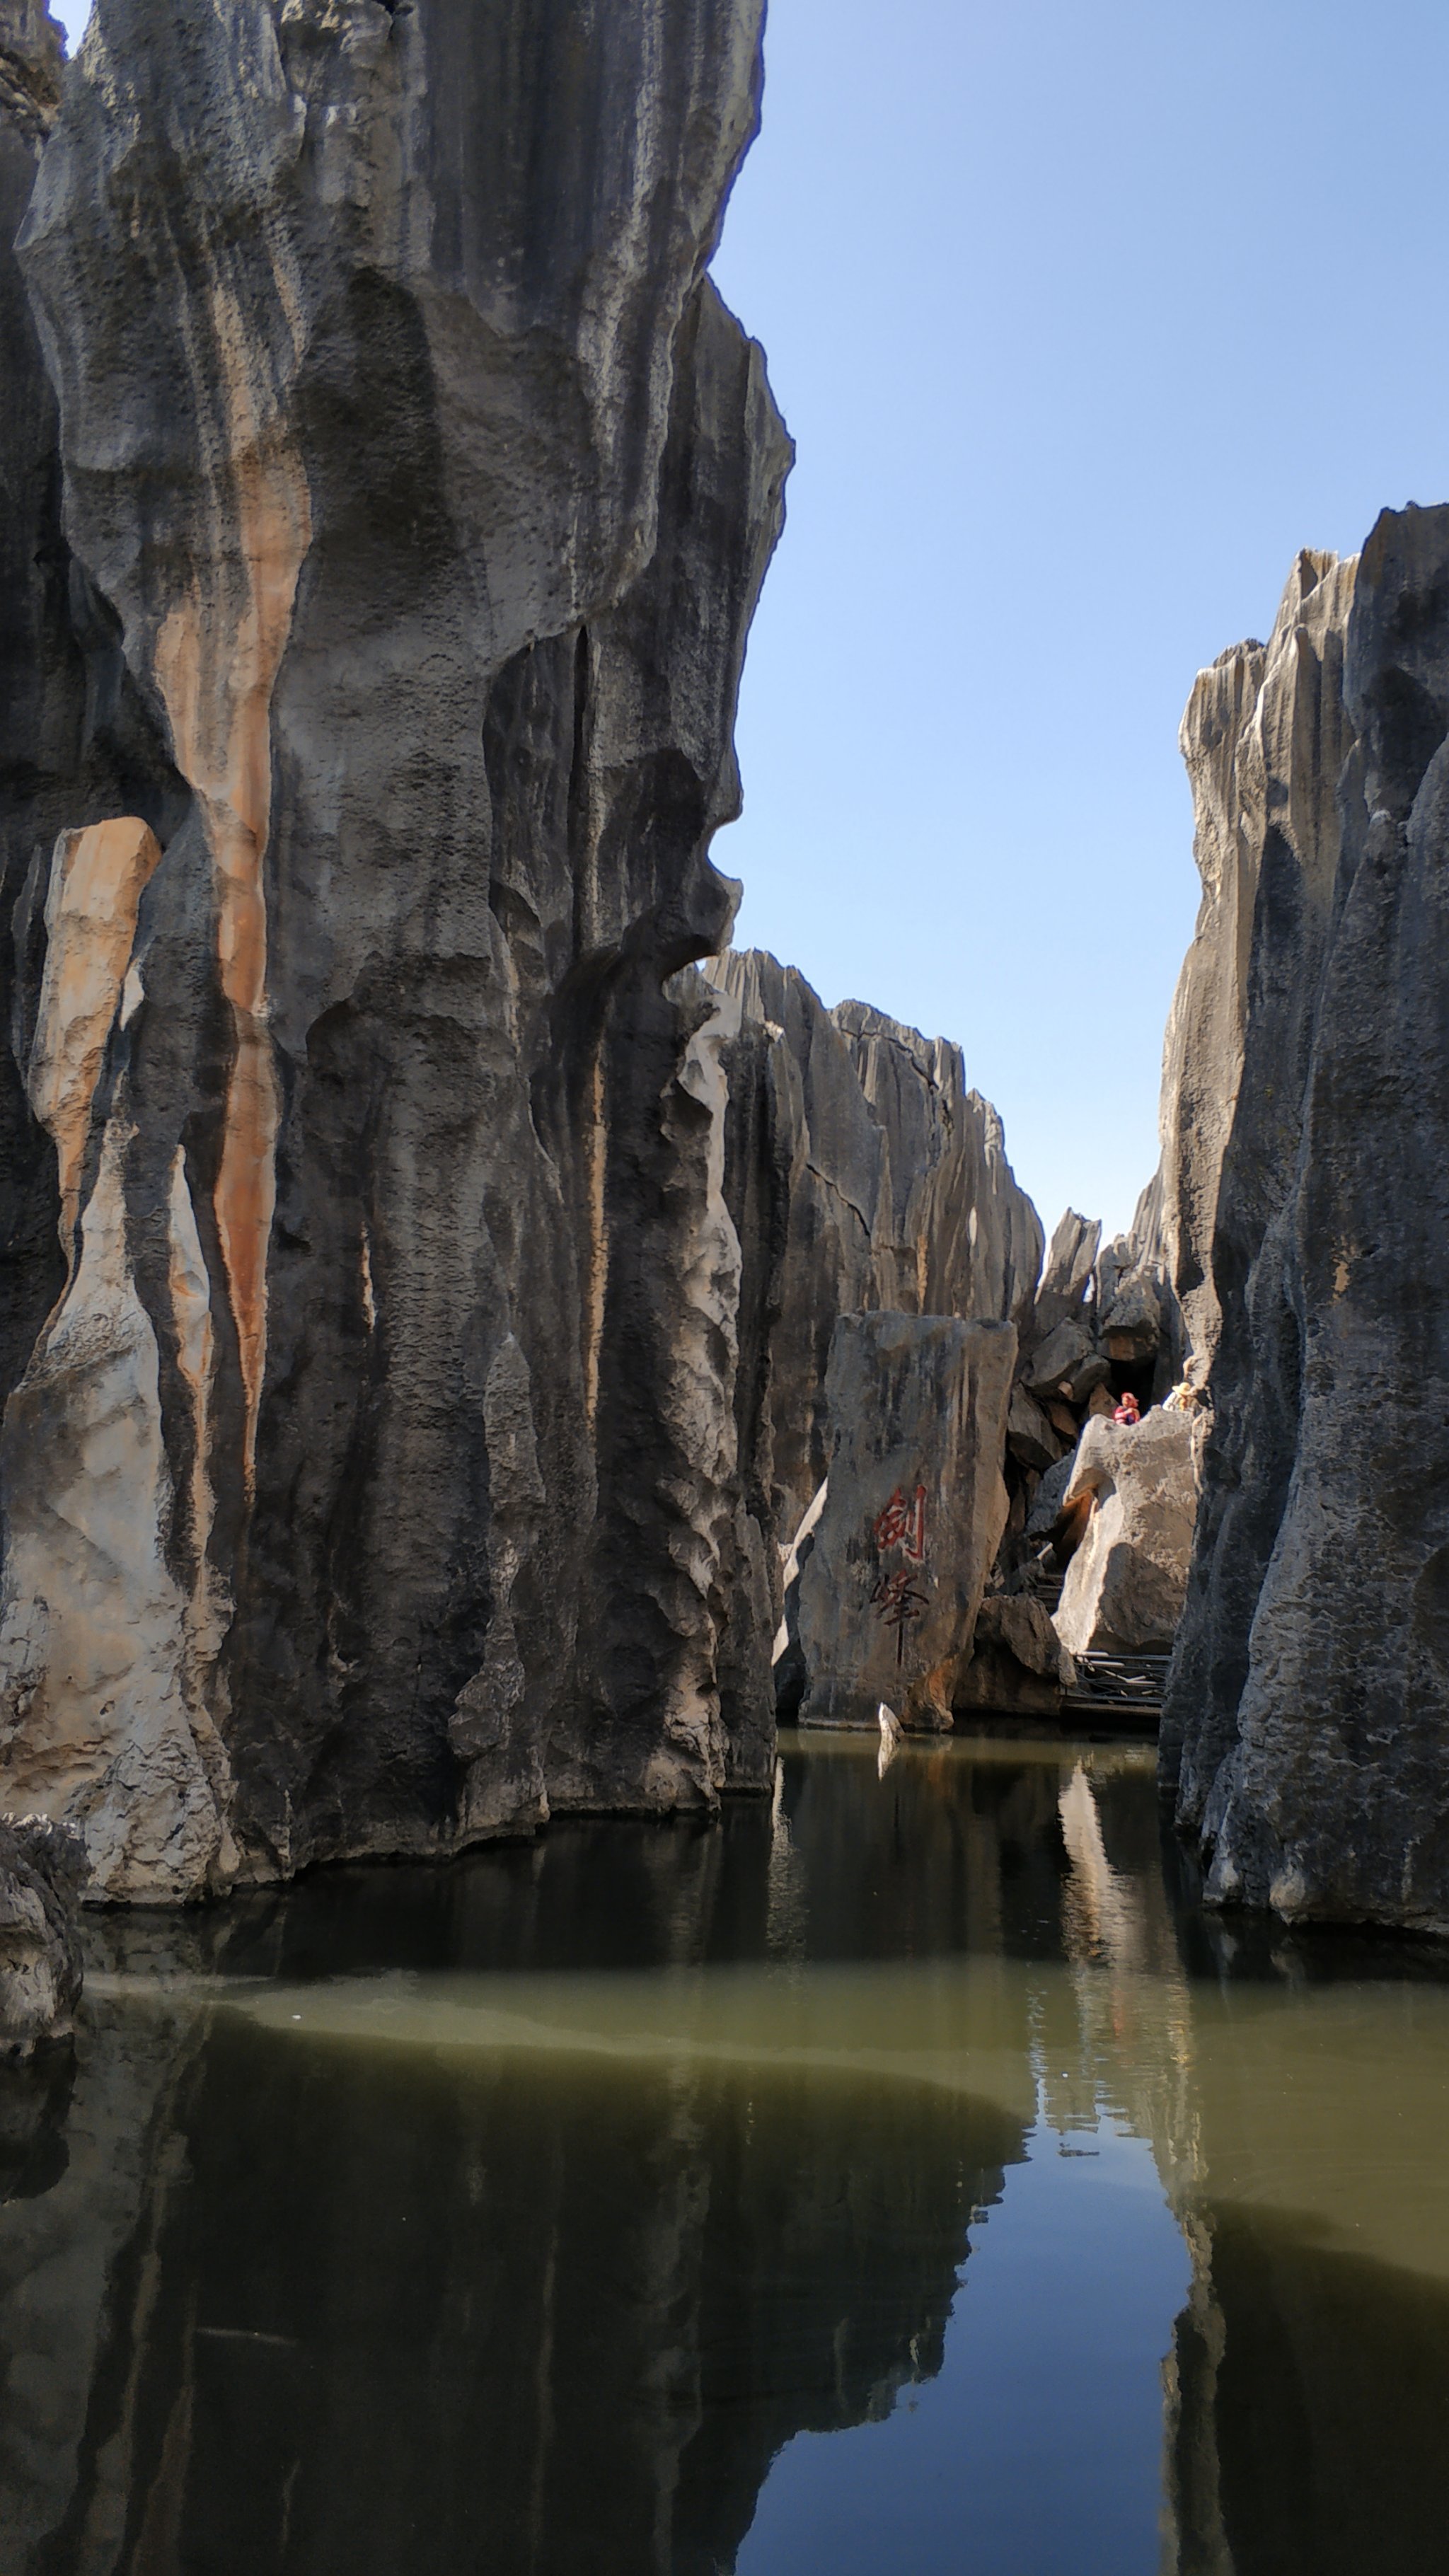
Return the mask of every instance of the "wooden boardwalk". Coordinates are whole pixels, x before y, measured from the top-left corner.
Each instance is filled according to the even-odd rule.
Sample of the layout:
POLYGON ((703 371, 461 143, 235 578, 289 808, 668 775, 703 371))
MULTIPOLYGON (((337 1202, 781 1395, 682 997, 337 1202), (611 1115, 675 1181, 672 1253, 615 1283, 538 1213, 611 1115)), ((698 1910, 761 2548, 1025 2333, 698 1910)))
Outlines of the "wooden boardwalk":
POLYGON ((1159 1725, 1169 1654, 1163 1653, 1121 1654, 1096 1653, 1076 1658, 1077 1683, 1062 1702, 1064 1719, 1133 1727, 1155 1734, 1159 1725))

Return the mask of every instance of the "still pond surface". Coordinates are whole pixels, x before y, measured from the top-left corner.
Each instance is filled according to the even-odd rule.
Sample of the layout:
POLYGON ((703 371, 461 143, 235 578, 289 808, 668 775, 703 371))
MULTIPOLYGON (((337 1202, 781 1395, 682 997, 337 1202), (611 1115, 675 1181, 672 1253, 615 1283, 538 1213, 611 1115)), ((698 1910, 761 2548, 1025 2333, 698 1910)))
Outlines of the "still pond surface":
POLYGON ((774 1807, 740 1807, 715 1829, 578 1823, 449 1866, 341 1870, 203 1918, 99 1918, 79 2052, 0 2090, 0 2558, 7 2576, 948 2576, 1442 2576, 1449 2559, 1449 1966, 1434 1947, 1221 1927, 1194 1911, 1160 1839, 1150 1748, 952 1742, 904 1749, 882 1779, 863 1739, 813 1738, 784 1746, 774 1807))

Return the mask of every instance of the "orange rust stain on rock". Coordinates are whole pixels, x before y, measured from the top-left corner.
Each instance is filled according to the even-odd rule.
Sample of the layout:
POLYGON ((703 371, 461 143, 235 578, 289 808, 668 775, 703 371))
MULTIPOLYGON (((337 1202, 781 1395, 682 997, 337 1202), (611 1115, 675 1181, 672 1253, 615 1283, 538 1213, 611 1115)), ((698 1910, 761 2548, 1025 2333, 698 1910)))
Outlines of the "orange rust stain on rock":
POLYGON ((61 833, 53 855, 45 914, 47 945, 36 1032, 29 1060, 27 1085, 32 1107, 57 1146, 61 1203, 60 1230, 69 1272, 73 1271, 82 1172, 93 1101, 134 945, 139 902, 162 853, 152 831, 137 817, 122 817, 61 833))
POLYGON ((270 822, 272 693, 291 625, 297 581, 311 536, 309 495, 302 464, 278 433, 258 426, 236 317, 219 315, 218 325, 236 445, 231 464, 232 517, 215 560, 199 568, 187 594, 173 605, 156 637, 155 670, 171 722, 176 763, 196 793, 213 861, 219 977, 233 1017, 234 1047, 214 1205, 238 1343, 245 1401, 244 1470, 249 1491, 254 1479, 256 1430, 266 1363, 268 1250, 275 1205, 275 1151, 279 1104, 267 1014, 267 928, 263 866, 270 822))

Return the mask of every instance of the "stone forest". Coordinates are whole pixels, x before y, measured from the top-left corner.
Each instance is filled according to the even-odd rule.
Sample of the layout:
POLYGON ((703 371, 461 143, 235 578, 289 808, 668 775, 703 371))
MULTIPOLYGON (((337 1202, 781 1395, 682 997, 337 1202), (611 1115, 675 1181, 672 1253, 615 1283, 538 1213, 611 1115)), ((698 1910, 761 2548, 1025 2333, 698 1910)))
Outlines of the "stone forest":
MULTIPOLYGON (((1449 2059, 1449 803, 1449 506, 1385 509, 1354 559, 1300 552, 1268 639, 1232 645, 1195 681, 1182 726, 1202 902, 1164 1038, 1159 1161, 1127 1236, 1069 1209, 1048 1238, 961 1053, 730 939, 740 891, 710 854, 739 805, 734 704, 794 453, 757 347, 709 277, 728 190, 760 120, 761 0, 102 0, 72 61, 41 0, 0 0, 0 1212, 0 2041, 0 2569, 18 2575, 423 2568, 651 2575, 876 2569, 1346 2576, 1439 2569, 1442 2442, 1449 2429, 1449 2212, 1437 2184, 1449 2059), (1104 2183, 1081 2158, 1124 2159, 1162 2217, 1164 2328, 1148 2354, 1151 2461, 1109 2483, 1100 2553, 967 2552, 835 2538, 810 2441, 888 2443, 960 2380, 1020 2169, 1042 2173, 1086 2245, 1104 2183), (1360 2208, 1390 2099, 1405 2162, 1360 2208)), ((1037 2396, 1067 2462, 1085 2437, 1060 2338, 1037 2396)), ((907 2469, 879 2472, 908 2541, 907 2469)))

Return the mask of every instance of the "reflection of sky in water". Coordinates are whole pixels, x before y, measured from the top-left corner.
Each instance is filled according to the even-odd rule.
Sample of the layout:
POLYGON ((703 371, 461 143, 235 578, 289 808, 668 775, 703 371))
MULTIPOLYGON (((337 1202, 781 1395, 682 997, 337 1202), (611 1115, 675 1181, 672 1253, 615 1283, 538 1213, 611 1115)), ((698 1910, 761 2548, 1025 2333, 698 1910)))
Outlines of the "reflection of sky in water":
POLYGON ((1031 2133, 1028 2162, 1008 2169, 1003 2200, 976 2223, 938 2377, 902 2391, 890 2419, 832 2435, 799 2435, 775 2461, 737 2564, 739 2576, 799 2576, 807 2568, 841 2576, 956 2576, 1155 2576, 1160 2563, 1163 2368, 1192 2273, 1182 2236, 1167 2208, 1149 2148, 1106 2121, 1061 2140, 1041 2122, 1031 2133))
MULTIPOLYGON (((800 2434, 774 2462, 737 2566, 738 2576, 797 2576, 802 2568, 829 2568, 832 2576, 934 2576, 957 2566, 990 2576, 1152 2576, 1161 2560, 1163 2376, 1193 2274, 1183 2236, 1168 2206, 1150 2142, 1081 2097, 1096 2094, 1095 2071, 1043 2063, 1049 2017, 1037 1995, 1027 2007, 1038 2063, 1038 2117, 1026 2141, 1026 2162, 1007 2168, 1002 2201, 975 2221, 938 2376, 904 2388, 889 2419, 832 2435, 800 2434)), ((1141 1970, 1146 1936, 1136 1889, 1110 1866, 1089 1773, 1079 1761, 1063 1773, 1057 1804, 1068 1867, 1063 1910, 1068 1957, 1116 1969, 1141 1970)))

